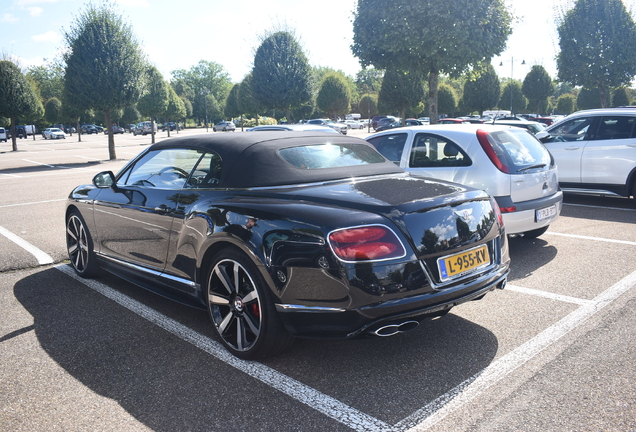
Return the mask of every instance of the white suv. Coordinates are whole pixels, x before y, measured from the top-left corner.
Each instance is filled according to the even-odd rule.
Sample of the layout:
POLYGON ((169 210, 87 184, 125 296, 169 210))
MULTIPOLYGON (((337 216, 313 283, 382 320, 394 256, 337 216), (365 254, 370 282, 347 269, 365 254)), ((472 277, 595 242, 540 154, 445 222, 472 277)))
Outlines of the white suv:
POLYGON ((591 193, 609 195, 632 196, 636 194, 636 108, 632 107, 600 109, 580 111, 566 117, 537 135, 553 155, 559 167, 559 181, 562 189, 567 192, 591 193))
POLYGON ((563 196, 558 183, 557 168, 549 152, 531 133, 522 128, 481 124, 446 124, 442 125, 416 126, 387 130, 365 138, 383 155, 410 173, 454 182, 484 190, 495 198, 501 209, 507 234, 521 234, 529 238, 535 238, 544 233, 561 212, 563 196))

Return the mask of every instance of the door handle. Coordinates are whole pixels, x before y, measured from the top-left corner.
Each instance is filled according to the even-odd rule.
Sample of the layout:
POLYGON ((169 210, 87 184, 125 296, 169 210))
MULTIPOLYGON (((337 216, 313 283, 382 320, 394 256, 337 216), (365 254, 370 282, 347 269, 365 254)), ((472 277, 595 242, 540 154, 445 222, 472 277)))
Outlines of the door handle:
POLYGON ((161 205, 154 208, 154 211, 160 214, 165 214, 171 212, 173 209, 168 206, 164 204, 161 205))

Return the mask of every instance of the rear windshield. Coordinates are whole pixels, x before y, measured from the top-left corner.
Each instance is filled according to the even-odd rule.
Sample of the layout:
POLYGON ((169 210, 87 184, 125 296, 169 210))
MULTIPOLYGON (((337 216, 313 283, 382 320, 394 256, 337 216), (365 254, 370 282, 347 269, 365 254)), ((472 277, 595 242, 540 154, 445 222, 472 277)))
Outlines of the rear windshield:
POLYGON ((287 162, 297 168, 306 169, 312 169, 333 168, 380 163, 384 163, 385 159, 374 149, 366 145, 350 144, 319 144, 321 145, 298 146, 279 150, 280 156, 287 162))
POLYGON ((493 131, 489 133, 489 141, 493 149, 499 158, 508 166, 511 173, 533 169, 540 170, 550 168, 552 160, 548 150, 532 135, 524 129, 518 128, 512 128, 507 130, 493 131))

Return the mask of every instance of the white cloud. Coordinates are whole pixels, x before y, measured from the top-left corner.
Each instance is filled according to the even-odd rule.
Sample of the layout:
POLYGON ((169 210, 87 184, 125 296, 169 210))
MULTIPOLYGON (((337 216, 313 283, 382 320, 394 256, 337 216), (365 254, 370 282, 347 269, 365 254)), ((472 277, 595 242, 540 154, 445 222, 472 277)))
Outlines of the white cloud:
POLYGON ((26 6, 35 4, 48 3, 56 3, 59 1, 57 0, 18 0, 17 3, 20 6, 26 6))
POLYGON ((148 1, 146 0, 116 0, 115 2, 120 5, 122 6, 129 7, 148 7, 149 5, 148 1))
POLYGON ((48 31, 48 32, 41 34, 32 36, 32 40, 36 42, 53 42, 55 43, 61 40, 61 37, 59 33, 54 31, 48 31))
POLYGON ((13 15, 9 13, 2 13, 4 14, 0 14, 0 22, 3 23, 13 23, 18 21, 18 18, 17 18, 13 15))
POLYGON ((40 7, 34 6, 28 8, 29 14, 30 16, 34 17, 41 16, 44 11, 44 9, 40 7))

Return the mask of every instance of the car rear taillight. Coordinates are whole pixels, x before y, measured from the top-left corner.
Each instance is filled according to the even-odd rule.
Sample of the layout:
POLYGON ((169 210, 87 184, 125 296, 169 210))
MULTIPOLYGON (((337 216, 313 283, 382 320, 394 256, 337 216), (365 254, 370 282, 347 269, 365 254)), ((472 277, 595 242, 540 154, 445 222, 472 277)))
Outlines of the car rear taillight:
POLYGON ((490 200, 497 219, 498 224, 502 229, 504 226, 504 222, 501 209, 495 199, 491 197, 490 200))
POLYGON ((476 133, 479 143, 489 158, 498 170, 504 173, 510 173, 510 168, 506 165, 503 150, 497 142, 496 143, 488 131, 479 128, 476 133))
POLYGON ((385 226, 375 225, 365 226, 341 229, 331 232, 328 237, 329 243, 333 251, 340 260, 347 261, 364 261, 383 260, 402 257, 406 254, 404 247, 394 232, 385 226))

